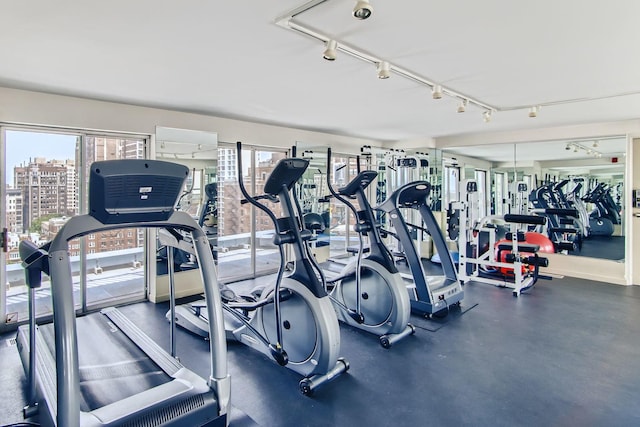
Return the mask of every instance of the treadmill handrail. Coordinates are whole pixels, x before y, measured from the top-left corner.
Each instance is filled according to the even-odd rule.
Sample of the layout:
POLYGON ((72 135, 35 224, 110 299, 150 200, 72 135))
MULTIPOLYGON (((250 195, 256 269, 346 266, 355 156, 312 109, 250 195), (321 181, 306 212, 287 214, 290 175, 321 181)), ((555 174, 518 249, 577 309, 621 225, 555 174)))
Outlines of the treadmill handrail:
POLYGON ((228 376, 225 332, 220 293, 217 283, 214 261, 206 235, 191 216, 185 212, 174 211, 167 220, 134 222, 115 224, 104 224, 88 214, 72 217, 63 227, 53 239, 49 251, 49 260, 55 337, 57 398, 57 425, 68 427, 76 427, 80 425, 80 399, 78 349, 73 294, 71 266, 68 253, 69 241, 78 237, 97 232, 125 228, 176 228, 190 232, 195 246, 206 298, 209 320, 210 335, 210 362, 211 370, 208 385, 214 390, 219 401, 221 411, 227 411, 230 395, 228 376))

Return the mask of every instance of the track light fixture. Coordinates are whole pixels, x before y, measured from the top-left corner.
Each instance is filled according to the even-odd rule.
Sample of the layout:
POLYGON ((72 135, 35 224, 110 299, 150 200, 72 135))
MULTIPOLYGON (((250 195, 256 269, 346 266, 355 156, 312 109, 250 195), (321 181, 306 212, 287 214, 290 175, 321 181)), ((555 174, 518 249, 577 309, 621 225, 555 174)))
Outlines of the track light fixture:
POLYGON ((485 123, 491 122, 492 114, 491 110, 485 110, 483 113, 483 119, 485 123))
MULTIPOLYGON (((457 111, 465 112, 468 107, 474 107, 484 111, 496 112, 502 109, 486 103, 476 98, 458 92, 450 87, 445 87, 400 65, 385 61, 380 57, 360 49, 356 46, 332 38, 333 36, 321 32, 297 21, 296 17, 320 4, 322 4, 327 0, 313 0, 275 19, 276 24, 284 28, 320 41, 325 45, 323 56, 326 60, 334 61, 337 55, 337 51, 376 66, 378 70, 378 78, 385 79, 390 77, 391 71, 396 75, 429 88, 434 99, 440 99, 446 96, 453 98, 461 102, 457 111), (389 71, 387 72, 387 66, 384 62, 388 63, 389 71)), ((352 14, 359 19, 366 19, 372 14, 373 8, 368 0, 357 0, 352 14)), ((521 109, 526 107, 517 107, 521 109)))
MULTIPOLYGON (((565 149, 570 150, 572 149, 575 154, 582 150, 588 155, 594 156, 596 158, 602 158, 602 153, 593 148, 591 148, 583 143, 586 143, 586 141, 578 142, 580 141, 571 142, 567 143, 565 149)), ((595 141, 592 145, 598 146, 595 141)))
POLYGON ((382 61, 377 64, 377 75, 379 79, 388 79, 390 76, 390 66, 389 62, 385 61, 382 61))
POLYGON ((367 19, 372 15, 373 9, 370 4, 368 0, 358 0, 355 5, 353 11, 353 15, 356 19, 363 20, 367 19))
POLYGON ((534 118, 537 117, 539 109, 539 107, 537 106, 533 106, 531 107, 530 107, 528 115, 530 118, 534 118))
POLYGON ((325 50, 323 53, 323 57, 324 59, 329 61, 333 61, 336 59, 337 55, 337 41, 332 39, 327 41, 325 46, 326 46, 325 50))
POLYGON ((596 140, 595 140, 592 145, 593 148, 597 148, 599 145, 598 141, 596 140))
POLYGON ((468 100, 466 99, 462 99, 457 109, 457 112, 460 113, 464 113, 468 104, 468 100))
POLYGON ((441 85, 434 85, 432 88, 432 95, 433 99, 441 99, 443 94, 441 85))

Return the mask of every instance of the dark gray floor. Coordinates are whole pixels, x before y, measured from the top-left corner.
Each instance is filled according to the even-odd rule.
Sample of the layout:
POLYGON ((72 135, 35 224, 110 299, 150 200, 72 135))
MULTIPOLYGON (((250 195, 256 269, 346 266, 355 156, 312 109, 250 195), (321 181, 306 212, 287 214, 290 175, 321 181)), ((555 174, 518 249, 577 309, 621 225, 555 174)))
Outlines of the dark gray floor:
POLYGON ((618 261, 624 261, 625 253, 625 236, 590 236, 584 240, 580 251, 573 252, 570 254, 580 256, 600 258, 618 261))
MULTIPOLYGON (((470 309, 462 315, 452 315, 435 333, 429 321, 415 317, 411 320, 423 327, 413 336, 389 350, 382 349, 374 337, 347 327, 342 327, 342 353, 351 363, 350 372, 318 390, 313 397, 303 397, 297 389, 299 376, 246 347, 230 342, 228 357, 232 379, 232 401, 234 406, 264 426, 639 426, 640 422, 640 289, 566 278, 540 282, 526 294, 514 299, 509 290, 473 283, 466 285, 463 306, 470 309)), ((1 347, 0 354, 3 366, 0 376, 0 424, 20 419, 15 417, 23 403, 23 373, 14 347, 1 347)), ((137 324, 166 347, 168 334, 164 316, 167 306, 142 303, 121 308, 137 324)), ((181 361, 201 375, 208 375, 205 359, 208 343, 180 330, 177 339, 181 361)))

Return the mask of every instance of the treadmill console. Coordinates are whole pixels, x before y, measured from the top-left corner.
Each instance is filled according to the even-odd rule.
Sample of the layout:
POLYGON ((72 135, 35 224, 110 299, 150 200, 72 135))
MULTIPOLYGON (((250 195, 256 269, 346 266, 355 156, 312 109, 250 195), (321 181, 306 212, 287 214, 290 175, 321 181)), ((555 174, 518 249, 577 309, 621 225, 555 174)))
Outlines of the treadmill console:
POLYGON ((94 162, 91 166, 89 182, 89 214, 104 224, 116 224, 167 220, 173 212, 182 191, 184 182, 189 174, 189 170, 186 166, 158 160, 136 159, 123 159, 94 162))

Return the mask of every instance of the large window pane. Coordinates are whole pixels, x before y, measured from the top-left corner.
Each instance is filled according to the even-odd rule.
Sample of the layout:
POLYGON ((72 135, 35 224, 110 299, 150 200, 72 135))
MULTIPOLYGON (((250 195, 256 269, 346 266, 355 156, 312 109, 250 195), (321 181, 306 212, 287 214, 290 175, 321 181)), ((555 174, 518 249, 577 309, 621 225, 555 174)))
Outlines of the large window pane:
MULTIPOLYGON (((110 304, 115 301, 126 299, 137 299, 145 297, 144 234, 144 229, 129 228, 97 233, 83 237, 86 254, 86 306, 110 304)), ((93 162, 107 160, 144 158, 145 148, 145 139, 132 139, 91 135, 84 138, 84 149, 83 164, 87 172, 93 162)), ((85 173, 85 179, 87 191, 82 199, 84 205, 88 204, 88 182, 89 174, 85 173)), ((84 210, 89 206, 83 206, 84 210)))
MULTIPOLYGON (((51 239, 68 219, 79 212, 77 192, 77 160, 76 155, 80 140, 77 135, 14 131, 6 131, 5 138, 6 157, 4 166, 6 187, 5 198, 5 211, 3 227, 7 228, 9 242, 5 268, 6 280, 2 284, 5 288, 5 322, 10 323, 22 321, 28 319, 27 290, 18 250, 20 241, 29 240, 39 245, 51 239)), ((41 288, 36 290, 36 315, 51 314, 50 281, 45 275, 41 288)))
MULTIPOLYGON (((4 258, 6 265, 2 266, 6 280, 1 284, 5 301, 5 323, 25 321, 28 317, 27 292, 24 281, 24 272, 19 260, 18 247, 20 240, 28 240, 40 245, 52 239, 71 217, 87 211, 88 170, 93 161, 101 160, 144 157, 145 140, 16 130, 6 130, 5 135, 5 208, 3 212, 3 227, 7 227, 10 250, 4 258)), ((84 308, 93 304, 106 304, 117 300, 144 297, 144 233, 140 230, 118 230, 107 233, 99 233, 69 242, 75 303, 77 307, 84 308)), ((44 275, 42 287, 36 291, 36 312, 38 316, 51 314, 50 280, 44 275)))
MULTIPOLYGON (((338 257, 345 254, 348 247, 353 246, 357 247, 359 243, 358 237, 353 228, 356 220, 353 214, 345 204, 338 200, 332 197, 330 201, 330 257, 338 257)), ((336 190, 344 186, 348 183, 357 175, 358 171, 357 158, 350 156, 338 154, 333 154, 331 162, 331 181, 333 186, 336 190)), ((348 200, 353 204, 358 208, 357 200, 348 200)))
MULTIPOLYGON (((255 273, 258 275, 276 270, 279 266, 280 262, 279 249, 273 244, 274 230, 274 226, 272 221, 267 214, 257 208, 253 208, 255 217, 255 273)), ((249 173, 255 178, 255 188, 256 194, 262 194, 266 180, 270 175, 278 161, 286 157, 285 153, 281 152, 259 150, 261 151, 255 151, 255 173, 249 173)), ((264 201, 265 205, 276 214, 276 217, 281 217, 282 213, 281 204, 264 201)))
MULTIPOLYGON (((240 203, 243 198, 238 185, 237 156, 235 147, 220 144, 218 155, 218 272, 220 281, 231 281, 273 271, 279 266, 279 256, 277 248, 272 244, 274 228, 272 221, 266 214, 249 204, 240 203)), ((246 146, 242 151, 243 182, 248 192, 254 195, 262 194, 265 181, 269 176, 278 160, 286 157, 286 152, 255 149, 246 146)), ((281 215, 280 205, 261 200, 279 216, 281 215)))
MULTIPOLYGON (((251 275, 252 271, 250 251, 251 234, 251 209, 249 205, 241 203, 242 196, 237 180, 237 157, 235 148, 220 146, 218 150, 218 272, 220 280, 227 281, 235 277, 251 275)), ((243 154, 243 165, 246 169, 251 166, 251 153, 248 149, 243 154)), ((251 185, 246 183, 248 174, 244 174, 245 185, 251 185)))

